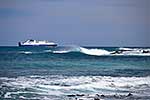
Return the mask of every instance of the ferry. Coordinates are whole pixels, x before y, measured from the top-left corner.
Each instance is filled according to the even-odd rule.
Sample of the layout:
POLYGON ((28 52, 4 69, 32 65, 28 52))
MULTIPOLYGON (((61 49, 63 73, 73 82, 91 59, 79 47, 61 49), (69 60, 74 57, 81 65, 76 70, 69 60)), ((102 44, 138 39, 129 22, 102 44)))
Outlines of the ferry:
POLYGON ((19 42, 18 45, 21 46, 48 46, 53 47, 57 46, 57 43, 51 42, 44 40, 36 40, 30 39, 28 40, 27 40, 23 42, 19 42))

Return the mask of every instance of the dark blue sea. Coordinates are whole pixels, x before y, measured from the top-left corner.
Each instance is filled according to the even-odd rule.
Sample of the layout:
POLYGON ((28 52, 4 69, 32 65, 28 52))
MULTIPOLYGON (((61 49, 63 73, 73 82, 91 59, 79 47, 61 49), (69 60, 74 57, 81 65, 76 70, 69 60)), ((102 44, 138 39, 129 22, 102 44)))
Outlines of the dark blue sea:
POLYGON ((95 100, 91 97, 97 94, 102 95, 100 94, 107 95, 101 99, 106 100, 138 100, 150 100, 150 48, 134 47, 130 48, 116 47, 92 47, 70 46, 59 46, 54 48, 48 47, 0 47, 0 99, 3 100, 7 99, 10 100, 80 100, 95 100), (131 92, 132 96, 126 96, 131 92), (84 95, 81 98, 81 94, 84 95))

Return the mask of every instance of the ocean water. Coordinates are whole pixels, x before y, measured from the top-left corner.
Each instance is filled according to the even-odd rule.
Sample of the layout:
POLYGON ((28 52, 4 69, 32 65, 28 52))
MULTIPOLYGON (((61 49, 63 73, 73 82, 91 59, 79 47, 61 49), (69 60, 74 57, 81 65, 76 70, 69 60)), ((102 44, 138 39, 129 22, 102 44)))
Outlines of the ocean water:
MULTIPOLYGON (((128 100, 128 99, 133 100, 150 100, 150 48, 135 47, 131 48, 107 47, 92 47, 70 46, 59 46, 54 48, 46 47, 0 47, 0 99, 3 100, 7 99, 12 100, 30 100, 28 99, 37 100, 75 100, 75 98, 70 97, 67 95, 72 95, 81 94, 88 95, 92 96, 96 94, 102 94, 110 96, 102 100, 113 100, 121 98, 113 98, 112 95, 127 95, 128 93, 132 93, 132 97, 125 98, 120 99, 128 100)), ((90 100, 86 98, 85 100, 90 100)))

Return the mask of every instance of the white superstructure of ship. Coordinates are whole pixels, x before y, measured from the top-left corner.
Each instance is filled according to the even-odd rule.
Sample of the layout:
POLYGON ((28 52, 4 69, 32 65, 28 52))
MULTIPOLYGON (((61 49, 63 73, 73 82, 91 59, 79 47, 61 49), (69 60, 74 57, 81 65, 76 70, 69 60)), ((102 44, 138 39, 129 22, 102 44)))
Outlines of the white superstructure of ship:
POLYGON ((44 40, 37 40, 29 39, 24 42, 19 42, 18 45, 21 46, 53 46, 51 47, 57 46, 57 43, 51 42, 44 40))

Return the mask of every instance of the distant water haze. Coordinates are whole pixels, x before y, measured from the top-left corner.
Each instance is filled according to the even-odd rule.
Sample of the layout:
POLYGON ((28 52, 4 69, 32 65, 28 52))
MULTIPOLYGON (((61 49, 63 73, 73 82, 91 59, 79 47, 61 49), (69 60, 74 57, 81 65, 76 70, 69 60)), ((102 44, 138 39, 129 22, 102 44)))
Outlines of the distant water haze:
POLYGON ((121 47, 126 46, 146 46, 150 47, 150 0, 0 0, 0 45, 2 46, 6 45, 7 46, 17 45, 18 41, 23 41, 27 39, 33 39, 54 41, 62 45, 68 45, 101 46, 117 46, 121 47))

